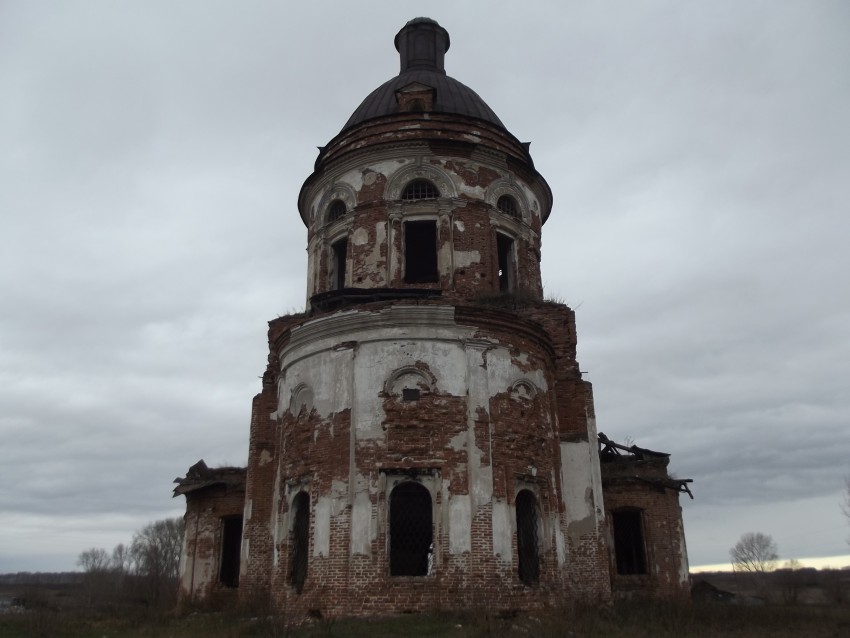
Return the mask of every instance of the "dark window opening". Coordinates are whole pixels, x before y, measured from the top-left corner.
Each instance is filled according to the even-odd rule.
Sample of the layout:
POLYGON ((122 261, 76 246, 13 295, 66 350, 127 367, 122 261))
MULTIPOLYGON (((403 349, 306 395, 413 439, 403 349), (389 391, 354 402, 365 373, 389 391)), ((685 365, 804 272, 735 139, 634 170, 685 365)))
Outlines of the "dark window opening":
POLYGON ((330 205, 328 211, 328 217, 327 215, 328 222, 332 222, 339 219, 345 215, 347 211, 346 206, 344 202, 340 200, 334 200, 330 205))
POLYGON ((438 198, 440 194, 436 187, 430 182, 426 180, 414 180, 406 186, 402 194, 402 200, 433 199, 438 198))
POLYGON ((241 516, 222 518, 221 557, 219 579, 224 586, 233 588, 238 587, 240 566, 240 561, 243 520, 241 516))
POLYGON ((390 531, 390 575, 395 576, 427 576, 433 557, 432 504, 431 496, 428 490, 420 484, 412 482, 406 482, 395 487, 391 493, 389 505, 390 531))
POLYGON ((511 238, 497 232, 498 275, 500 293, 511 292, 514 288, 514 279, 515 275, 514 271, 513 242, 511 238))
POLYGON ((307 574, 309 544, 310 508, 310 499, 308 493, 300 492, 293 501, 294 517, 292 536, 289 582, 295 587, 296 593, 300 594, 303 590, 307 574))
POLYGON ((497 208, 502 212, 514 218, 519 218, 520 216, 519 209, 514 199, 507 195, 502 195, 497 202, 497 208))
POLYGON ((420 390, 411 388, 402 388, 402 397, 403 401, 418 401, 420 398, 420 390))
POLYGON ((405 253, 405 283, 430 283, 439 281, 437 266, 437 230, 435 221, 412 221, 404 223, 405 253))
POLYGON ((537 583, 539 579, 538 528, 536 499, 532 492, 528 490, 521 490, 518 494, 515 501, 516 513, 518 561, 518 575, 523 584, 530 585, 537 583))
POLYGON ((613 512, 613 523, 614 539, 617 573, 623 575, 647 574, 647 565, 642 523, 642 513, 638 510, 620 510, 613 512))
POLYGON ((346 273, 347 247, 347 238, 338 241, 332 245, 332 269, 331 284, 333 289, 340 290, 345 287, 346 273))

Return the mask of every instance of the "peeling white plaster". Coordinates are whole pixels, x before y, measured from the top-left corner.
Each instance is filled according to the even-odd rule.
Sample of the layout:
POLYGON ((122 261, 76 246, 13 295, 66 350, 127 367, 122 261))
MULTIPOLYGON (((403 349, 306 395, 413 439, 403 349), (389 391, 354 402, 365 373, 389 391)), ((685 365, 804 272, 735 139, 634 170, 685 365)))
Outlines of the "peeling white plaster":
POLYGON ((465 225, 463 221, 458 219, 457 218, 454 222, 455 228, 456 228, 458 232, 464 232, 465 230, 465 225))
POLYGON ((596 531, 602 516, 602 509, 596 506, 594 493, 601 494, 601 476, 599 486, 593 485, 590 447, 596 447, 595 439, 592 446, 588 441, 561 442, 561 474, 562 494, 568 522, 568 533, 572 542, 578 542, 581 536, 596 531))
POLYGON ((678 576, 680 585, 684 586, 688 586, 690 582, 689 575, 689 562, 687 552, 686 542, 683 525, 680 518, 678 525, 679 541, 679 571, 678 576))
POLYGON ((492 509, 492 526, 493 552, 494 556, 499 557, 503 560, 510 562, 512 559, 512 528, 509 505, 505 501, 498 499, 493 502, 492 509))
POLYGON ((357 246, 361 246, 368 243, 368 232, 365 228, 359 227, 354 230, 351 236, 352 243, 357 246))
POLYGON ((555 525, 555 540, 557 563, 560 567, 566 564, 566 548, 565 539, 563 531, 559 525, 555 525))
POLYGON ((450 500, 449 513, 449 549, 450 553, 455 555, 471 551, 471 505, 469 495, 452 495, 450 500))
POLYGON ((315 507, 315 513, 313 529, 313 557, 326 557, 329 555, 330 537, 330 531, 331 499, 327 497, 319 497, 315 507))
POLYGON ((475 250, 471 251, 455 251, 454 256, 454 265, 456 269, 468 267, 468 266, 481 263, 481 256, 479 251, 475 250))
POLYGON ((449 448, 455 451, 459 451, 465 448, 468 435, 468 431, 463 431, 451 438, 448 444, 449 448))
POLYGON ((371 543, 375 536, 372 527, 372 504, 368 493, 364 492, 358 492, 355 496, 351 514, 351 526, 350 549, 352 555, 371 555, 371 543))

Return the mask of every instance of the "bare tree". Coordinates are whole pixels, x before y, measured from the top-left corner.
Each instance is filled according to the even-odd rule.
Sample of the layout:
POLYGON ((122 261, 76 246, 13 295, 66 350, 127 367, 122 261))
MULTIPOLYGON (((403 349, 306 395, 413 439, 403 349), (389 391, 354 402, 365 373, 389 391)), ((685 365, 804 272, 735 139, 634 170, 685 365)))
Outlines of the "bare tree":
POLYGON ((169 595, 176 595, 176 584, 183 539, 184 526, 181 518, 159 520, 151 523, 135 534, 130 547, 130 552, 138 574, 144 578, 151 601, 156 604, 168 601, 169 595))
POLYGON ((128 573, 132 564, 132 559, 129 546, 128 547, 122 543, 120 543, 114 547, 112 554, 110 566, 115 571, 122 574, 128 573))
POLYGON ((749 572, 762 575, 774 569, 778 558, 778 548, 771 536, 757 532, 743 534, 735 546, 730 549, 730 555, 734 571, 749 572))
POLYGON ((110 559, 106 549, 93 547, 80 553, 77 560, 77 565, 83 569, 84 573, 83 581, 89 605, 102 599, 105 593, 109 591, 110 559))
POLYGON ((787 604, 793 604, 798 602, 800 594, 805 584, 806 574, 802 571, 803 567, 799 560, 793 559, 789 559, 777 572, 777 583, 782 601, 787 604))
POLYGON ((105 572, 109 569, 110 563, 109 556, 105 549, 93 547, 80 553, 77 560, 77 565, 81 567, 85 573, 105 572))

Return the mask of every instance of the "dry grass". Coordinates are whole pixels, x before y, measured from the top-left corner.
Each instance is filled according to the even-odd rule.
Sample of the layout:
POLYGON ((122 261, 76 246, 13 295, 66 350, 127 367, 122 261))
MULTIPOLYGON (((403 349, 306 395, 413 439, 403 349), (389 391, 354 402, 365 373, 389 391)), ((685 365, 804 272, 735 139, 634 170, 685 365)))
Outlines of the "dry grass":
POLYGON ((0 638, 277 638, 281 637, 302 638, 338 637, 343 638, 411 638, 440 636, 509 638, 515 636, 592 638, 599 637, 626 638, 769 637, 774 638, 795 637, 830 638, 850 635, 850 606, 760 606, 629 604, 622 603, 613 606, 567 609, 506 617, 486 611, 437 615, 411 615, 377 620, 319 621, 298 627, 279 616, 247 616, 236 611, 192 614, 180 617, 171 614, 133 613, 112 614, 42 608, 20 614, 0 616, 0 638))

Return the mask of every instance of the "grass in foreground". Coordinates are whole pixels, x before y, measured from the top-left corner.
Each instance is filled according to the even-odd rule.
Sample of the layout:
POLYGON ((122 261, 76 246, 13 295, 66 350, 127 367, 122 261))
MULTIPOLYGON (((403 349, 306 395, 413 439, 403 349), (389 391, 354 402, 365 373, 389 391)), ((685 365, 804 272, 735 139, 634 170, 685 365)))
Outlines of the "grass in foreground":
POLYGON ((571 609, 517 615, 512 618, 501 618, 486 611, 436 615, 419 614, 372 620, 317 620, 309 625, 297 627, 280 617, 248 617, 229 612, 199 613, 183 617, 168 615, 124 615, 65 612, 42 609, 20 614, 0 616, 0 638, 330 638, 419 638, 441 636, 457 637, 516 636, 591 638, 601 637, 624 638, 697 638, 718 636, 748 638, 789 638, 793 637, 830 638, 850 635, 850 606, 776 606, 748 607, 713 605, 678 606, 661 604, 620 604, 608 607, 571 609))

